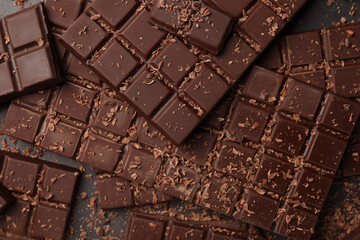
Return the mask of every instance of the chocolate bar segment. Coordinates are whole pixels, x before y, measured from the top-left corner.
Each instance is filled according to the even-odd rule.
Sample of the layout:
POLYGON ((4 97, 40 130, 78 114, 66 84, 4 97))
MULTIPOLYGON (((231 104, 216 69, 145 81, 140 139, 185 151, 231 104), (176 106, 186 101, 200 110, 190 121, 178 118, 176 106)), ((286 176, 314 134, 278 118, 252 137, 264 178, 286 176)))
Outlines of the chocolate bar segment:
POLYGON ((16 202, 10 206, 4 215, 0 217, 0 223, 1 235, 9 239, 29 238, 34 239, 43 239, 48 238, 62 240, 65 236, 72 209, 80 176, 80 171, 76 169, 52 163, 17 155, 3 155, 1 159, 1 182, 12 194, 16 198, 16 202))
MULTIPOLYGON (((105 4, 100 0, 96 0, 71 26, 59 40, 69 51, 75 55, 113 89, 164 135, 175 144, 179 145, 211 111, 228 90, 240 77, 268 44, 290 19, 291 15, 285 15, 276 9, 286 9, 281 2, 270 2, 266 4, 261 1, 230 1, 237 6, 230 9, 231 4, 215 0, 203 1, 158 1, 153 5, 141 5, 135 0, 120 2, 113 0, 105 4), (209 52, 215 53, 211 57, 217 65, 212 65, 201 59, 201 53, 209 54, 209 52), (179 39, 153 26, 150 22, 154 22, 167 30, 185 39, 179 39), (222 46, 230 32, 234 18, 238 20, 236 30, 232 31, 223 50, 222 46), (192 46, 189 42, 209 50, 204 52, 192 46), (154 91, 158 94, 148 94, 154 91)), ((306 1, 295 1, 289 12, 293 13, 306 1)))
POLYGON ((125 240, 134 240, 147 238, 155 240, 168 239, 166 240, 179 239, 192 239, 196 240, 209 239, 215 240, 216 239, 232 240, 249 239, 263 239, 257 230, 257 229, 249 225, 240 223, 230 219, 219 219, 218 221, 212 220, 203 221, 185 220, 179 220, 173 217, 169 217, 164 215, 159 215, 140 213, 135 213, 131 213, 125 236, 125 240))
POLYGON ((32 92, 56 85, 57 83, 61 82, 61 78, 59 74, 55 52, 53 48, 52 38, 50 33, 42 4, 37 4, 16 13, 6 16, 1 19, 0 40, 0 73, 2 77, 2 85, 0 89, 0 101, 3 102, 23 95, 27 93, 32 92))

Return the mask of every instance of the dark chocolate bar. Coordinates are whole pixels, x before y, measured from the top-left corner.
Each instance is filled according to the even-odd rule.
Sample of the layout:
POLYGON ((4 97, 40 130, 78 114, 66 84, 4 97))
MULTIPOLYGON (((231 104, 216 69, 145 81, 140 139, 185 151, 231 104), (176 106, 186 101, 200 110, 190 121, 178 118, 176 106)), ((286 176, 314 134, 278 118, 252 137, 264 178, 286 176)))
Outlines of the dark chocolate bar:
MULTIPOLYGON (((112 0, 107 1, 95 0, 61 37, 60 42, 92 70, 98 74, 101 78, 105 82, 132 106, 154 126, 175 144, 180 144, 208 114, 226 93, 243 74, 250 65, 301 6, 305 4, 306 0, 291 1, 291 8, 288 1, 266 1, 266 4, 261 1, 237 1, 237 10, 240 16, 234 32, 219 55, 212 55, 213 61, 218 65, 214 69, 212 64, 203 64, 204 60, 199 56, 202 51, 153 26, 147 21, 159 16, 170 17, 160 7, 142 4, 135 0, 122 1, 112 0), (287 9, 289 13, 282 13, 287 9), (149 13, 152 6, 153 12, 149 13)), ((198 1, 185 1, 170 1, 180 5, 192 2, 200 15, 205 15, 202 23, 195 23, 192 30, 186 36, 206 48, 219 50, 227 34, 231 18, 221 10, 217 10, 216 4, 221 5, 220 1, 212 1, 211 5, 198 9, 197 3, 202 4, 198 1)), ((169 1, 157 1, 158 5, 169 1)))
POLYGON ((4 17, 0 20, 1 24, 0 31, 0 73, 1 77, 0 98, 0 103, 23 95, 27 93, 32 92, 56 85, 62 80, 59 73, 51 36, 45 16, 42 4, 36 4, 31 7, 4 17))
MULTIPOLYGON (((360 24, 352 24, 324 30, 286 36, 280 41, 269 49, 267 53, 261 58, 259 64, 267 68, 277 70, 281 72, 285 71, 292 77, 298 80, 323 88, 327 87, 331 91, 341 96, 357 100, 360 96, 359 70, 360 28, 360 24), (327 74, 328 78, 324 78, 327 74)), ((338 172, 339 177, 358 175, 360 174, 360 162, 359 160, 360 146, 359 134, 360 128, 356 127, 353 133, 338 172)))
MULTIPOLYGON (((127 130, 130 126, 134 111, 127 106, 124 102, 115 100, 111 96, 111 92, 106 93, 105 87, 97 76, 86 67, 79 60, 57 44, 60 60, 63 64, 65 82, 53 89, 49 89, 25 96, 18 100, 14 100, 10 105, 3 129, 5 133, 64 156, 84 162, 92 167, 109 173, 113 172, 118 160, 117 155, 121 152, 123 141, 126 142, 127 130), (83 149, 87 151, 86 155, 79 156, 83 149), (92 150, 94 154, 88 153, 92 150)), ((172 197, 168 196, 153 189, 141 186, 108 174, 97 175, 98 188, 100 197, 100 207, 109 208, 118 208, 133 205, 139 205, 169 201, 172 197), (126 193, 131 193, 131 197, 126 200, 117 199, 113 202, 111 196, 125 196, 126 193), (124 183, 124 192, 117 192, 116 182, 124 183), (108 182, 108 186, 103 184, 108 182)), ((46 0, 45 5, 54 32, 58 39, 71 22, 75 20, 85 6, 83 1, 77 0, 58 1, 52 0, 46 0)))
POLYGON ((152 188, 149 188, 115 175, 113 174, 104 173, 102 174, 96 174, 97 187, 99 196, 99 205, 101 209, 109 209, 129 207, 139 206, 149 204, 156 204, 166 202, 173 200, 173 197, 158 191, 152 188))
POLYGON ((6 239, 45 239, 62 240, 65 236, 73 205, 80 176, 80 171, 76 169, 52 163, 17 155, 3 155, 1 158, 1 182, 12 194, 16 198, 16 202, 10 206, 4 215, 0 217, 0 236, 6 237, 6 239))
POLYGON ((181 239, 192 240, 251 240, 265 240, 258 232, 257 229, 252 226, 229 219, 225 219, 201 221, 181 220, 163 215, 159 215, 140 213, 136 213, 132 212, 130 216, 125 236, 125 240, 140 240, 144 239, 159 240, 177 240, 181 239))
POLYGON ((224 102, 223 109, 194 133, 192 137, 181 146, 170 148, 144 120, 138 122, 135 140, 128 145, 115 172, 120 176, 147 186, 153 186, 157 189, 172 196, 179 198, 236 218, 240 220, 292 238, 309 239, 313 231, 316 221, 344 152, 350 135, 360 112, 360 104, 335 94, 325 88, 319 88, 283 75, 256 66, 248 76, 244 88, 238 90, 228 103, 224 102), (226 108, 230 108, 230 114, 226 114, 226 108))

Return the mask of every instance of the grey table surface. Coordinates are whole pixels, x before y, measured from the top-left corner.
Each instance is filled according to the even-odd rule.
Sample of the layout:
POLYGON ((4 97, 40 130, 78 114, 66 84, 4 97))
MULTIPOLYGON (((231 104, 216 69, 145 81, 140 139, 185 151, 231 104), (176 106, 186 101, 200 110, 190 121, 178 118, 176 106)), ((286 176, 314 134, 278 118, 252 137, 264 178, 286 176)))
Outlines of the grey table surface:
MULTIPOLYGON (((100 239, 101 231, 98 229, 109 229, 109 232, 102 238, 107 239, 124 239, 123 234, 126 228, 129 212, 131 209, 119 209, 103 211, 90 206, 89 201, 80 200, 79 193, 86 192, 89 198, 97 197, 95 184, 95 175, 92 169, 84 165, 86 170, 83 174, 80 184, 77 198, 72 216, 71 225, 72 231, 68 234, 67 239, 84 239, 79 235, 83 232, 87 232, 86 239, 100 239)), ((351 10, 360 8, 360 0, 310 0, 310 2, 285 30, 282 34, 314 30, 333 26, 333 22, 339 22, 344 18, 348 21, 353 21, 357 22, 360 18, 360 11, 355 11, 355 14, 350 14, 351 10)), ((349 185, 354 186, 352 191, 359 191, 356 195, 360 195, 360 189, 356 186, 360 186, 360 177, 352 177, 335 181, 333 185, 326 203, 320 218, 326 218, 328 214, 334 214, 334 207, 342 207, 338 204, 348 201, 344 186, 347 186, 346 191, 349 191, 349 185)), ((327 231, 338 235, 337 239, 341 239, 340 236, 343 236, 345 230, 341 226, 337 229, 332 226, 327 227, 326 224, 317 224, 315 239, 328 239, 327 231)), ((41 156, 45 160, 79 168, 82 164, 50 152, 46 152, 41 156)), ((19 7, 14 5, 15 0, 0 0, 0 17, 14 12, 19 10, 19 7)), ((156 208, 175 208, 179 211, 189 213, 188 208, 184 208, 184 204, 178 200, 167 205, 161 205, 156 208)), ((0 128, 2 124, 9 104, 0 104, 0 128)), ((24 149, 29 148, 28 144, 18 141, 15 146, 24 149)), ((282 237, 274 236, 262 231, 263 235, 270 239, 283 239, 282 237)), ((24 6, 41 1, 39 0, 30 0, 24 6)), ((192 211, 196 211, 200 212, 204 210, 195 207, 192 211)), ((360 216, 351 216, 351 213, 348 217, 349 221, 353 218, 360 216)))

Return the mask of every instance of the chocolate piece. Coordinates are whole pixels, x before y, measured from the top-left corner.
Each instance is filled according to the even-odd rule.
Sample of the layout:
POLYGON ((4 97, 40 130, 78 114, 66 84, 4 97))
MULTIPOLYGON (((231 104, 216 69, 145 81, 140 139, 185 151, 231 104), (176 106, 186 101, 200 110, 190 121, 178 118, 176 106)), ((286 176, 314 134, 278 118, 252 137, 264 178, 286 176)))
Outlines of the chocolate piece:
POLYGON ((76 169, 52 163, 17 155, 4 155, 1 160, 1 182, 13 195, 17 201, 11 206, 10 206, 4 215, 0 217, 0 223, 1 235, 10 239, 28 238, 35 239, 43 239, 48 238, 60 240, 64 238, 68 225, 80 176, 80 171, 76 169))
MULTIPOLYGON (((171 33, 176 34, 188 40, 195 45, 208 51, 214 54, 218 54, 221 50, 233 26, 233 20, 231 14, 228 15, 219 10, 199 1, 187 0, 179 2, 171 0, 167 0, 163 1, 157 1, 151 12, 151 17, 149 21, 171 33)), ((232 8, 241 11, 250 3, 246 3, 237 4, 232 8)))
POLYGON ((209 220, 205 221, 179 220, 163 215, 159 215, 140 213, 131 213, 125 236, 126 240, 150 239, 155 240, 167 239, 171 240, 182 239, 196 240, 209 239, 215 240, 216 239, 232 240, 249 239, 260 240, 264 239, 258 232, 256 228, 246 224, 240 223, 230 219, 209 220))
MULTIPOLYGON (((197 1, 159 1, 153 6, 147 6, 134 0, 120 2, 113 0, 105 3, 100 0, 95 0, 90 6, 63 35, 60 40, 68 50, 75 55, 113 89, 164 135, 175 144, 179 145, 195 128, 202 121, 261 52, 289 20, 292 15, 285 15, 275 9, 283 9, 288 3, 278 2, 268 7, 261 1, 237 1, 235 9, 238 13, 229 13, 229 3, 223 5, 221 1, 213 0, 204 3, 197 1), (223 50, 217 55, 210 55, 216 66, 203 61, 200 51, 187 43, 154 27, 148 20, 159 23, 168 30, 183 36, 190 41, 214 52, 219 52, 231 26, 233 14, 241 16, 236 28, 223 50), (192 7, 194 11, 189 11, 189 15, 183 18, 178 16, 179 12, 185 13, 182 8, 192 7), (171 5, 174 11, 168 11, 171 5), (164 9, 158 5, 165 5, 164 9), (189 21, 183 22, 188 17, 189 21), (148 10, 152 7, 152 13, 148 10)), ((306 1, 293 1, 293 13, 306 1)))
POLYGON ((0 213, 1 215, 5 213, 8 208, 8 207, 12 205, 15 200, 15 199, 9 192, 6 188, 1 185, 0 186, 0 213))
POLYGON ((21 96, 27 93, 32 92, 55 85, 62 80, 58 72, 56 57, 45 16, 42 4, 36 4, 31 7, 5 17, 1 19, 0 42, 0 73, 2 77, 2 82, 0 92, 0 103, 13 98, 21 96))
POLYGON ((99 204, 102 209, 108 209, 130 207, 143 205, 150 204, 156 204, 166 202, 173 200, 173 197, 160 192, 152 188, 145 187, 125 179, 112 174, 102 174, 98 173, 96 177, 97 181, 97 185, 99 196, 99 204))
POLYGON ((360 239, 360 227, 357 227, 357 228, 350 232, 350 234, 343 239, 345 240, 355 240, 360 239))

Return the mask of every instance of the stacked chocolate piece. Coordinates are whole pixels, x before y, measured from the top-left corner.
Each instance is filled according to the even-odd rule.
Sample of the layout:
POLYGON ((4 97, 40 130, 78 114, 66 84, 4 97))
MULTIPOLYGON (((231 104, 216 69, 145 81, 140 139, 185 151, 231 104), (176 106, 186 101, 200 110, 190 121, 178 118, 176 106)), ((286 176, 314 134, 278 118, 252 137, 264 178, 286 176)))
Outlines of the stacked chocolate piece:
MULTIPOLYGON (((0 101, 12 100, 0 132, 15 141, 21 140, 40 150, 47 150, 90 166, 95 172, 99 207, 104 210, 162 203, 179 199, 223 215, 217 218, 180 219, 173 214, 131 213, 124 238, 128 240, 143 239, 262 239, 259 228, 293 239, 310 239, 335 176, 350 176, 360 174, 358 161, 360 98, 359 64, 360 54, 360 24, 356 24, 284 36, 270 44, 307 1, 303 0, 157 0, 151 1, 129 0, 47 0, 1 19, 0 70, 3 76, 0 101)), ((1 153, 0 198, 0 239, 65 239, 80 178, 80 170, 38 159, 26 157, 5 146, 1 153)))

